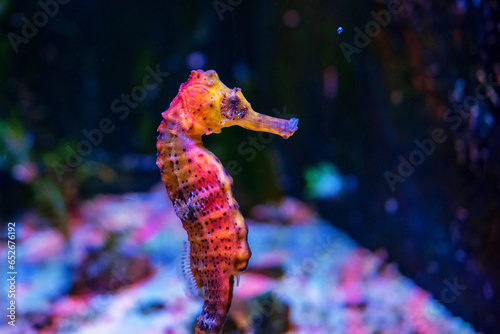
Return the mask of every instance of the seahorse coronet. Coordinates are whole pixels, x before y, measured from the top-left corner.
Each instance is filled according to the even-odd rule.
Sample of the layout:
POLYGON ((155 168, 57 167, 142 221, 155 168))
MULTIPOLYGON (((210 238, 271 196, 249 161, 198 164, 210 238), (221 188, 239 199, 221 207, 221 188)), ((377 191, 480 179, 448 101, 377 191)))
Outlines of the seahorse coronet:
POLYGON ((167 110, 161 114, 163 119, 158 129, 159 134, 157 144, 157 165, 160 169, 162 179, 175 211, 188 235, 189 255, 183 255, 182 272, 188 282, 189 294, 196 295, 193 290, 197 288, 204 300, 202 313, 197 320, 196 333, 219 334, 222 330, 232 299, 235 275, 239 283, 239 273, 247 268, 251 253, 247 240, 248 228, 240 212, 239 207, 232 194, 232 178, 222 165, 217 157, 204 147, 201 139, 203 135, 220 132, 222 128, 237 125, 250 130, 268 132, 288 138, 297 130, 298 119, 285 120, 256 113, 238 88, 229 89, 220 81, 216 71, 192 71, 187 82, 181 84, 179 91, 167 110))

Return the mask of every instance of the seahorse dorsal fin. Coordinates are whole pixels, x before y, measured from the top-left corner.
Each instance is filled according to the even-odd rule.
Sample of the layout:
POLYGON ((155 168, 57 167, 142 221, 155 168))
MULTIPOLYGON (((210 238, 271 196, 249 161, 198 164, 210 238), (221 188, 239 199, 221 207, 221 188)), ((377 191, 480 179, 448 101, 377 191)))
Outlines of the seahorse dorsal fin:
POLYGON ((189 242, 185 241, 183 245, 183 251, 181 256, 179 260, 179 264, 178 269, 180 275, 183 279, 185 283, 185 291, 187 296, 194 299, 197 299, 203 296, 203 290, 198 287, 196 280, 192 272, 191 262, 190 257, 190 246, 189 242))

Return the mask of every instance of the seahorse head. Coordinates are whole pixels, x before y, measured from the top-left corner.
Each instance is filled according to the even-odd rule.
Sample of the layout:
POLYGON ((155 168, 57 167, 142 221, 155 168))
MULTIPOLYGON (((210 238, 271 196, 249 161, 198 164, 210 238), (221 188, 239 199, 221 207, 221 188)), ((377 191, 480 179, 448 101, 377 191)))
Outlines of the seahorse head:
POLYGON ((285 120, 260 114, 254 111, 239 88, 230 89, 221 82, 216 72, 212 70, 207 71, 197 70, 191 72, 191 76, 187 82, 181 85, 178 95, 173 101, 170 107, 162 116, 166 119, 175 119, 179 121, 183 129, 188 132, 190 136, 200 136, 204 134, 219 133, 222 128, 237 125, 250 130, 269 132, 287 138, 293 134, 297 128, 298 120, 293 118, 289 120, 285 120))

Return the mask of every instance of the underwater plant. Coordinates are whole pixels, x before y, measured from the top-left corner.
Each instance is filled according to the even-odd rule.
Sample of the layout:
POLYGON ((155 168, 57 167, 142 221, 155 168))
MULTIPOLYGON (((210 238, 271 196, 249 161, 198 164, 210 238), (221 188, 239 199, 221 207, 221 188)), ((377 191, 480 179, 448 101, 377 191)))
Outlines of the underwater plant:
POLYGON ((157 144, 157 164, 161 171, 161 176, 174 207, 175 211, 188 235, 188 245, 183 266, 188 283, 204 300, 202 312, 198 318, 196 333, 221 333, 232 299, 234 280, 247 267, 251 254, 247 239, 248 228, 232 194, 232 178, 222 165, 217 157, 204 147, 201 139, 202 135, 220 132, 222 128, 237 125, 250 130, 267 132, 279 135, 286 139, 297 130, 298 119, 285 120, 256 113, 242 94, 239 88, 229 89, 220 81, 216 71, 192 71, 189 80, 181 85, 177 95, 163 114, 163 119, 158 129, 159 134, 157 144))

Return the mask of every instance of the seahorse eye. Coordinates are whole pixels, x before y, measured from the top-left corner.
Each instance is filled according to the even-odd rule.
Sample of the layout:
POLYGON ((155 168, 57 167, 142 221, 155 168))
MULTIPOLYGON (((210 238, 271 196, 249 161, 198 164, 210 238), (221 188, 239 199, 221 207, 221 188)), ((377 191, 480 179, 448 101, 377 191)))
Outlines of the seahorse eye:
POLYGON ((237 110, 241 102, 240 98, 236 95, 231 95, 228 100, 228 105, 231 110, 237 110))
POLYGON ((247 107, 242 106, 241 99, 236 93, 224 98, 222 102, 221 109, 222 114, 228 119, 233 120, 243 119, 247 113, 247 107))

